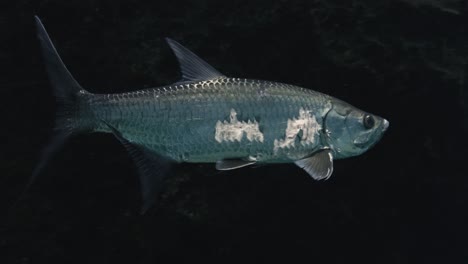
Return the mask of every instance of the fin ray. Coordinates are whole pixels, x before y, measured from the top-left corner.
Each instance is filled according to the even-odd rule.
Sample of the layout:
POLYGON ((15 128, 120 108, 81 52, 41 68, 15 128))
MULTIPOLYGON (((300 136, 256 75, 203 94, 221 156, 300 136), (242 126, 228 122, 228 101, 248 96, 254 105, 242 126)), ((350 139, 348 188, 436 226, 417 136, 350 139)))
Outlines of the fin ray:
POLYGON ((135 144, 124 138, 118 130, 109 124, 103 121, 111 130, 114 135, 123 145, 128 152, 137 167, 140 179, 140 186, 142 194, 142 203, 141 214, 144 214, 157 200, 159 194, 163 187, 164 181, 168 174, 172 166, 173 162, 170 160, 154 153, 150 151, 143 146, 135 144))
POLYGON ((331 175, 333 171, 333 158, 332 151, 328 149, 325 150, 322 150, 316 153, 309 157, 296 161, 295 160, 295 164, 306 171, 310 176, 316 180, 327 180, 331 175))
POLYGON ((220 160, 216 162, 216 169, 219 170, 231 170, 241 168, 247 166, 252 165, 256 163, 255 161, 247 161, 239 159, 223 159, 225 160, 220 160))
POLYGON ((169 38, 165 38, 167 42, 177 58, 179 63, 182 75, 182 80, 179 82, 188 81, 197 81, 213 79, 222 77, 226 77, 206 62, 200 58, 192 52, 177 42, 169 38))
POLYGON ((41 45, 43 56, 44 63, 46 64, 49 77, 49 79, 54 89, 54 93, 56 97, 63 99, 67 99, 71 96, 76 96, 79 92, 84 90, 80 85, 74 78, 68 70, 59 55, 41 21, 36 15, 35 18, 37 30, 37 35, 41 45))
POLYGON ((57 104, 57 111, 55 123, 55 132, 48 144, 42 151, 39 161, 34 170, 20 196, 15 203, 15 205, 19 202, 30 188, 38 176, 43 170, 51 159, 60 149, 68 138, 80 129, 75 124, 78 117, 76 115, 76 107, 81 93, 87 93, 78 83, 73 77, 64 64, 60 57, 39 17, 34 16, 37 30, 37 36, 40 43, 44 63, 46 67, 49 79, 53 89, 57 104))
POLYGON ((62 147, 66 141, 71 135, 71 133, 66 131, 58 131, 50 140, 50 142, 42 150, 38 164, 37 164, 18 198, 14 201, 10 208, 12 209, 24 198, 26 194, 30 189, 40 174, 44 169, 51 159, 62 147))
POLYGON ((40 161, 33 173, 33 179, 42 171, 50 157, 57 152, 68 137, 84 128, 76 127, 76 121, 78 117, 76 114, 76 106, 80 98, 81 93, 89 93, 84 90, 73 77, 64 64, 56 50, 44 26, 39 18, 35 16, 37 30, 37 34, 43 54, 43 60, 45 64, 50 82, 53 88, 57 103, 57 111, 55 125, 55 134, 52 138, 49 144, 44 150, 40 161))

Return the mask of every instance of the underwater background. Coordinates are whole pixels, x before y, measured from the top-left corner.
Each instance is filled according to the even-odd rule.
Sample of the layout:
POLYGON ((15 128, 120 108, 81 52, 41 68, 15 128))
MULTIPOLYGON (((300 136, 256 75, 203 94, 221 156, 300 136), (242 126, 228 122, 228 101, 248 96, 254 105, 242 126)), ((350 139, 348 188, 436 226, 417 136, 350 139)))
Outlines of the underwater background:
POLYGON ((17 0, 0 3, 0 114, 0 263, 149 263, 217 261, 223 263, 280 261, 291 263, 302 261, 313 263, 468 263, 468 183, 466 143, 468 120, 468 2, 464 0, 398 0, 219 1, 214 0, 178 1, 17 0), (111 134, 92 134, 76 136, 56 155, 25 196, 12 208, 25 186, 52 131, 55 114, 55 104, 36 36, 33 15, 39 16, 68 68, 81 85, 92 93, 118 93, 169 84, 180 78, 177 62, 164 40, 167 36, 181 43, 227 76, 272 80, 298 85, 329 94, 390 121, 390 128, 374 148, 359 157, 336 161, 334 173, 328 181, 315 181, 295 165, 272 165, 221 172, 216 171, 213 164, 182 164, 174 171, 158 204, 140 216, 140 193, 136 169, 121 144, 111 134))

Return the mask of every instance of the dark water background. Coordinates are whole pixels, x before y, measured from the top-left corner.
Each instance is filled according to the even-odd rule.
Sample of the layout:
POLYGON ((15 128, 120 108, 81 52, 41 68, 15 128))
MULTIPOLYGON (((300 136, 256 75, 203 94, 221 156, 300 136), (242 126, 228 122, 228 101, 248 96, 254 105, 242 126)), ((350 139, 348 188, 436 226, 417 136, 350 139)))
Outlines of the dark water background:
POLYGON ((466 168, 468 41, 468 1, 417 0, 393 1, 358 0, 268 1, 92 1, 19 0, 0 3, 0 130, 2 141, 0 150, 0 263, 161 263, 180 261, 259 262, 268 261, 324 263, 468 263, 468 241, 466 224, 468 220, 468 174, 466 168), (275 165, 218 173, 211 165, 183 164, 175 170, 159 205, 144 216, 139 215, 139 183, 132 163, 122 147, 111 135, 99 134, 78 136, 69 141, 21 202, 13 210, 8 210, 26 183, 51 132, 55 109, 51 90, 42 61, 33 21, 33 15, 39 15, 67 66, 83 87, 92 92, 113 93, 169 84, 179 79, 178 65, 163 38, 167 36, 179 41, 226 75, 279 81, 298 85, 327 93, 390 120, 390 128, 379 144, 362 156, 336 162, 334 175, 328 181, 316 182, 294 165, 275 165))

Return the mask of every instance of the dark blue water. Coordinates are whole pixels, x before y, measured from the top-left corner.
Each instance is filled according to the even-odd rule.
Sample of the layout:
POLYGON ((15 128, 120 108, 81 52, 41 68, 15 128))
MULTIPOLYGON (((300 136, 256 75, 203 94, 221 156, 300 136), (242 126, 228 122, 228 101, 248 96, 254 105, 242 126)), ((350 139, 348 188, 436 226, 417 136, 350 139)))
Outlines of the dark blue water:
POLYGON ((0 9, 0 130, 2 141, 0 149, 0 263, 163 263, 169 261, 192 261, 215 260, 220 262, 279 261, 294 263, 301 259, 315 263, 465 263, 468 259, 467 241, 468 175, 466 168, 468 41, 468 10, 466 1, 374 1, 368 0, 344 1, 196 1, 174 2, 142 1, 23 1, 5 2, 0 9), (389 120, 390 128, 375 148, 359 157, 335 162, 335 172, 329 181, 316 182, 295 165, 273 165, 219 173, 210 165, 184 164, 174 170, 159 204, 143 216, 139 215, 140 197, 137 174, 125 150, 110 134, 85 135, 74 137, 52 161, 30 191, 12 210, 8 209, 22 191, 52 130, 55 106, 35 34, 33 15, 40 17, 68 68, 84 88, 95 93, 122 92, 172 83, 179 79, 177 62, 164 41, 167 36, 179 41, 226 75, 279 81, 303 86, 332 95, 389 120))

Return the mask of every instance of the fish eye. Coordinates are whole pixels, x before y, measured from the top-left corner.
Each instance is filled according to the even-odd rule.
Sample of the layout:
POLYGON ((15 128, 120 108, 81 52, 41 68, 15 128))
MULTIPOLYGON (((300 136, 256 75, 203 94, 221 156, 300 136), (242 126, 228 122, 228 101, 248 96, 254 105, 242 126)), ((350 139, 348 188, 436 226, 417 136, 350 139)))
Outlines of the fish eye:
POLYGON ((374 126, 375 122, 374 118, 370 115, 368 115, 368 114, 364 116, 363 120, 363 124, 366 129, 370 129, 374 126))

